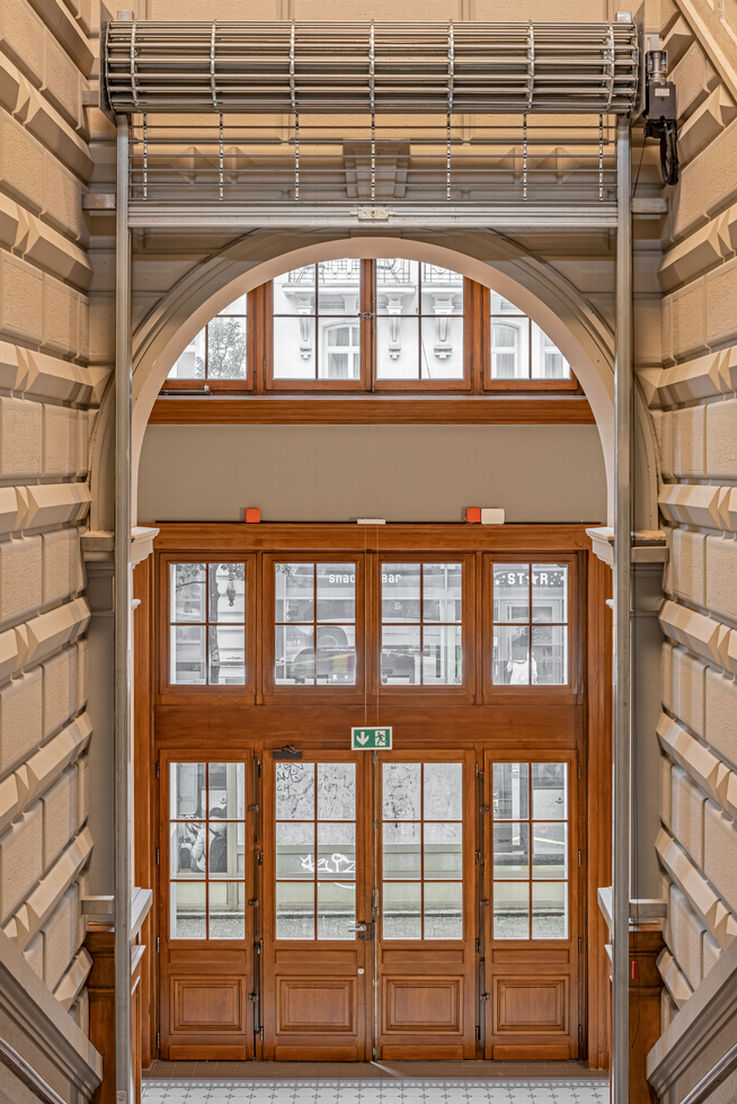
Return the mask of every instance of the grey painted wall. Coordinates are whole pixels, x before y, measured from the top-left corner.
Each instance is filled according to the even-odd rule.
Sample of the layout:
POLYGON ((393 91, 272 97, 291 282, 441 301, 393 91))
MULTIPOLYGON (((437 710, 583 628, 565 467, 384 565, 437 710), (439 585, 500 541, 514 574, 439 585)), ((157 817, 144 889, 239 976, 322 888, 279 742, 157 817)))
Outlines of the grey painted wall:
POLYGON ((345 521, 359 516, 382 517, 390 521, 451 522, 460 520, 464 505, 504 506, 509 522, 602 522, 606 515, 604 464, 596 426, 197 426, 150 426, 146 433, 139 479, 139 516, 141 523, 173 520, 240 521, 246 505, 261 506, 263 521, 345 521))

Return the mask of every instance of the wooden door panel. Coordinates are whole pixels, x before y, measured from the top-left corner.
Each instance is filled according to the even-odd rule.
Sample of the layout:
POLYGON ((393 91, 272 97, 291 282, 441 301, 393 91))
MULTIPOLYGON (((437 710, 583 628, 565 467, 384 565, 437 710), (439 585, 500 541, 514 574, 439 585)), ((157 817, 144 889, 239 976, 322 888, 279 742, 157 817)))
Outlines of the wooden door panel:
POLYGON ((171 977, 172 1034, 211 1031, 218 1034, 229 1031, 242 1032, 244 1028, 245 994, 242 979, 201 978, 197 979, 190 977, 181 978, 171 977))
POLYGON ((509 1032, 516 1034, 527 1033, 534 1035, 546 1031, 568 1034, 568 977, 548 978, 544 981, 536 981, 529 977, 496 977, 493 1006, 494 1014, 494 1034, 509 1032))
POLYGON ((356 1032, 356 995, 354 978, 345 978, 303 977, 298 980, 291 978, 277 978, 277 996, 278 1016, 276 1029, 279 1034, 290 1033, 325 1035, 329 1034, 354 1036, 356 1032))
POLYGON ((393 1032, 428 1033, 436 1032, 461 1034, 463 1029, 463 977, 445 978, 409 976, 404 978, 383 978, 384 1033, 390 1036, 393 1032))

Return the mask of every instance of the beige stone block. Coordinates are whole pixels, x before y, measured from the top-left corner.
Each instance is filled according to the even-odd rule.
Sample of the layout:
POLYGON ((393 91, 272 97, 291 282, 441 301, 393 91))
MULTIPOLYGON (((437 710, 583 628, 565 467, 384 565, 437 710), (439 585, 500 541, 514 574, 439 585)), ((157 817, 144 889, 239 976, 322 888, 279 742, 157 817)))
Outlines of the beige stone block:
POLYGON ((4 390, 15 390, 19 385, 23 372, 19 363, 17 347, 7 342, 0 341, 0 388, 4 390))
POLYGON ((668 566, 669 590, 678 596, 700 606, 704 606, 705 586, 705 535, 681 529, 672 530, 671 553, 668 566))
POLYGON ((718 218, 719 234, 722 244, 724 255, 737 251, 737 204, 733 204, 718 218))
POLYGON ((719 505, 722 492, 721 488, 704 485, 674 484, 663 484, 658 500, 659 508, 666 519, 675 524, 698 526, 705 528, 721 528, 719 505))
POLYGON ((675 66, 669 54, 669 61, 672 67, 670 77, 676 85, 679 113, 681 119, 691 114, 696 106, 708 95, 709 88, 713 86, 716 80, 715 73, 698 41, 692 39, 691 44, 675 66))
POLYGON ((657 448, 660 463, 660 474, 663 479, 674 479, 673 446, 673 414, 654 410, 650 413, 656 438, 657 448))
POLYGON ((706 275, 706 338, 711 345, 720 344, 733 339, 737 334, 737 313, 734 306, 737 299, 737 258, 734 258, 706 275))
POLYGON ((673 464, 674 474, 683 479, 690 476, 705 477, 705 455, 706 407, 698 406, 675 411, 672 416, 673 440, 673 464))
POLYGON ((83 583, 79 536, 79 530, 75 528, 61 530, 43 535, 43 559, 44 571, 43 602, 45 606, 60 603, 82 589, 83 583))
MULTIPOLYGON (((83 519, 88 513, 91 498, 89 489, 86 483, 64 483, 62 484, 44 484, 28 487, 26 491, 28 502, 24 528, 29 529, 76 522, 83 519)), ((2 491, 0 491, 0 511, 2 503, 2 491)), ((0 517, 0 531, 3 524, 0 517)))
POLYGON ((719 945, 707 931, 704 931, 702 937, 702 979, 705 978, 717 961, 721 954, 721 949, 719 945))
POLYGON ((719 787, 720 801, 719 803, 733 821, 737 821, 737 775, 732 771, 727 771, 721 779, 719 787))
POLYGON ((0 246, 7 250, 24 252, 30 229, 30 222, 31 216, 26 213, 19 204, 0 193, 0 246))
POLYGON ((673 655, 674 647, 671 643, 666 641, 661 650, 661 698, 663 707, 673 713, 673 655))
POLYGON ((703 866, 703 811, 706 798, 690 780, 682 768, 675 766, 672 772, 672 801, 671 830, 674 836, 687 851, 698 867, 703 866))
POLYGON ((82 210, 82 186, 78 178, 57 161, 54 157, 48 156, 45 161, 43 207, 45 220, 62 232, 86 245, 88 237, 82 210))
POLYGON ((78 293, 47 273, 43 273, 43 343, 47 348, 65 355, 76 357, 79 353, 79 307, 80 297, 78 293))
POLYGON ((672 775, 673 765, 670 759, 661 754, 660 759, 660 810, 661 820, 665 827, 673 834, 673 829, 671 821, 672 797, 672 775))
POLYGON ((719 370, 722 384, 720 389, 722 392, 733 391, 737 391, 737 346, 731 346, 722 352, 719 362, 719 370))
POLYGON ((35 752, 18 771, 19 777, 27 795, 26 800, 35 799, 48 790, 67 767, 71 765, 84 752, 91 738, 92 729, 88 714, 84 713, 77 717, 59 733, 35 752))
MULTIPOLYGON (((77 477, 81 479, 86 477, 90 469, 90 431, 94 416, 94 411, 87 410, 82 412, 82 416, 77 420, 77 477)), ((85 487, 86 484, 79 484, 85 487)))
POLYGON ((733 121, 721 131, 703 152, 699 160, 703 162, 704 171, 703 178, 704 193, 703 200, 703 208, 706 213, 718 210, 737 197, 737 180, 733 173, 725 172, 723 166, 737 164, 737 123, 733 121))
POLYGON ((735 117, 737 113, 734 102, 724 87, 720 85, 712 91, 705 103, 699 107, 683 126, 678 135, 678 145, 679 159, 682 153, 684 164, 690 162, 705 150, 708 146, 735 117))
POLYGON ((45 955, 45 980, 50 989, 55 988, 68 968, 78 950, 82 940, 79 895, 78 887, 74 884, 66 892, 51 916, 44 925, 45 955))
POLYGON ((730 674, 737 676, 737 630, 730 629, 725 626, 721 630, 718 642, 719 663, 730 674))
POLYGON ((26 960, 37 975, 43 980, 44 976, 44 938, 43 933, 39 933, 28 945, 23 953, 26 960))
POLYGON ((673 351, 675 357, 682 358, 690 356, 706 349, 706 301, 705 278, 701 277, 671 294, 672 307, 673 351))
POLYGON ((43 78, 43 55, 44 33, 43 26, 24 0, 4 0, 0 10, 0 37, 3 41, 5 51, 25 74, 32 80, 35 85, 40 86, 43 78))
POLYGON ((696 914, 703 921, 723 950, 737 934, 737 920, 698 869, 693 864, 687 854, 665 829, 661 829, 656 840, 656 850, 662 865, 681 891, 696 914))
POLYGON ((31 211, 40 211, 43 206, 43 173, 38 170, 44 156, 43 147, 12 117, 0 111, 0 184, 7 193, 18 200, 31 211))
POLYGON ((707 221, 704 199, 705 191, 704 179, 706 172, 705 160, 703 154, 685 166, 680 174, 679 182, 672 201, 666 224, 666 240, 680 241, 700 225, 707 221))
POLYGON ((720 394, 725 389, 720 371, 720 354, 712 353, 662 370, 654 400, 664 406, 688 402, 720 394))
POLYGON ((51 870, 45 875, 13 918, 12 937, 20 950, 25 948, 38 930, 50 916, 69 887, 74 882, 89 859, 92 847, 92 839, 88 829, 84 829, 67 847, 51 870))
POLYGON ((82 290, 87 290, 91 281, 92 271, 85 252, 62 234, 35 216, 28 214, 27 219, 29 225, 28 232, 23 251, 25 258, 55 277, 82 290))
POLYGON ((672 306, 670 298, 664 297, 661 301, 661 343, 663 362, 666 363, 673 360, 672 306))
POLYGON ((10 71, 7 75, 12 84, 17 84, 18 90, 12 110, 25 126, 42 144, 53 155, 85 181, 89 180, 93 167, 93 161, 85 141, 80 138, 50 103, 19 72, 13 72, 12 62, 7 61, 10 71))
POLYGON ((40 537, 11 538, 0 544, 0 622, 20 621, 33 615, 42 603, 42 546, 40 537))
POLYGON ((669 291, 705 272, 722 261, 722 243, 718 231, 718 220, 713 220, 700 228, 666 252, 658 272, 659 284, 665 291, 669 291))
POLYGON ((41 472, 41 447, 42 411, 40 405, 25 400, 7 397, 0 397, 0 475, 1 479, 18 481, 36 478, 41 472))
POLYGON ((76 640, 86 629, 89 622, 90 612, 84 598, 77 598, 65 605, 56 608, 35 618, 26 624, 25 629, 27 636, 27 647, 24 657, 24 663, 29 666, 41 662, 50 657, 66 645, 76 640))
POLYGON ((722 663, 720 651, 720 631, 723 627, 717 622, 708 617, 679 605, 672 601, 666 601, 659 616, 663 632, 676 643, 681 644, 692 652, 711 662, 722 663))
POLYGON ((15 678, 0 690, 0 773, 4 774, 16 767, 36 748, 43 738, 43 692, 42 671, 34 670, 22 676, 15 678))
POLYGON ((50 34, 45 34, 44 84, 42 90, 58 111, 70 124, 76 130, 80 130, 84 123, 81 100, 81 74, 74 62, 50 34))
POLYGON ((690 908, 685 897, 677 887, 673 886, 670 893, 668 922, 666 933, 669 944, 678 965, 686 977, 693 990, 697 987, 701 979, 701 946, 704 924, 690 908))
POLYGON ((0 923, 4 923, 37 883, 42 874, 42 807, 37 804, 22 815, 0 839, 0 923))
POLYGON ((43 689, 44 719, 43 724, 44 738, 48 738, 54 732, 65 724, 80 707, 78 691, 79 683, 78 662, 79 654, 77 648, 72 646, 46 662, 43 666, 43 689))
POLYGON ((733 619, 737 619, 737 556, 737 542, 733 538, 713 536, 708 536, 706 540, 706 606, 716 613, 733 619))
POLYGON ((89 758, 86 754, 81 756, 77 763, 78 785, 77 808, 78 821, 77 828, 81 829, 86 821, 89 813, 90 781, 89 762, 89 758))
POLYGON ((2 487, 0 491, 0 535, 5 536, 18 530, 21 526, 21 520, 27 515, 27 503, 19 488, 11 487, 2 487))
POLYGON ((662 714, 656 729, 663 751, 675 761, 703 791, 710 794, 718 802, 720 798, 720 786, 727 771, 726 766, 715 755, 684 728, 676 722, 662 714))
POLYGON ((21 649, 18 632, 14 628, 0 634, 0 685, 10 678, 20 666, 21 649))
POLYGON ((702 736, 704 728, 704 688, 706 667, 703 662, 676 648, 673 655, 673 711, 696 735, 702 736))
POLYGON ((76 833, 78 818, 77 808, 78 792, 78 783, 76 767, 71 765, 42 798, 44 821, 43 837, 44 843, 43 862, 44 870, 48 869, 55 861, 68 843, 76 833))
POLYGON ((76 475, 79 465, 78 451, 79 437, 76 423, 85 417, 83 412, 65 407, 48 404, 43 404, 44 442, 43 474, 48 477, 71 477, 76 475))
POLYGON ((20 814, 25 796, 25 790, 21 779, 17 773, 12 773, 0 782, 0 833, 4 832, 7 827, 20 814))
POLYGON ((87 368, 71 362, 62 360, 57 357, 30 350, 19 350, 19 360, 26 370, 22 386, 24 393, 42 398, 55 399, 83 404, 88 403, 92 398, 94 382, 87 368))
POLYGON ((83 947, 75 956, 70 965, 54 990, 54 995, 64 1008, 68 1011, 77 999, 87 979, 93 964, 92 958, 83 947))
POLYGON ((91 299, 91 307, 89 323, 89 354, 91 362, 107 373, 105 379, 109 376, 115 357, 115 312, 114 301, 111 296, 94 295, 91 299))
POLYGON ((737 852, 737 825, 715 805, 709 802, 705 805, 704 828, 704 872, 723 898, 732 912, 737 911, 737 864, 734 859, 737 852))
POLYGON ((704 737, 712 748, 733 767, 737 769, 737 682, 714 670, 710 669, 706 671, 705 688, 705 728, 704 737))
POLYGON ((86 639, 81 639, 75 645, 77 652, 77 692, 79 705, 80 709, 86 702, 88 693, 88 643, 86 639))
POLYGON ((705 408, 706 418, 705 434, 706 438, 706 467, 710 478, 737 479, 737 399, 729 399, 724 401, 710 404, 705 408))
POLYGON ((43 298, 43 274, 20 258, 14 257, 5 252, 0 252, 0 330, 4 336, 31 343, 40 342, 42 338, 43 298))
POLYGON ((678 966, 673 956, 668 949, 664 948, 657 960, 658 969, 666 987, 665 997, 670 997, 669 1003, 674 1004, 676 1009, 680 1008, 691 995, 693 991, 687 979, 678 966))

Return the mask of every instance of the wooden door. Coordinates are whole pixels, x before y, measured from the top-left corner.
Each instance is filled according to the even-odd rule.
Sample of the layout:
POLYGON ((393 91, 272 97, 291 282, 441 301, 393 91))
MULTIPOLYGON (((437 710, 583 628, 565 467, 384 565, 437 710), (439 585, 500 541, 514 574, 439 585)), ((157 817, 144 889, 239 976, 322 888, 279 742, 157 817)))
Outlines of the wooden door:
POLYGON ((378 903, 376 965, 378 980, 375 1012, 377 1056, 389 1059, 456 1059, 476 1057, 473 822, 474 810, 474 765, 467 753, 392 755, 376 762, 376 899, 378 903))
POLYGON ((253 1057, 254 1020, 253 919, 257 893, 255 868, 254 777, 251 760, 192 760, 174 753, 161 756, 161 820, 160 857, 162 916, 160 935, 161 1028, 160 1056, 165 1059, 247 1059, 253 1057))
POLYGON ((365 765, 359 754, 307 753, 298 760, 276 759, 267 754, 264 764, 264 967, 263 1000, 264 1034, 263 1055, 264 1059, 329 1060, 362 1060, 370 1055, 366 1010, 368 950, 372 945, 371 895, 367 879, 367 831, 369 819, 365 765))
POLYGON ((501 758, 488 752, 484 771, 486 791, 483 842, 485 872, 482 915, 488 916, 483 933, 485 952, 485 991, 482 1002, 485 1011, 485 1057, 496 1059, 566 1059, 578 1057, 580 1030, 579 965, 582 947, 579 919, 579 852, 577 840, 577 763, 574 755, 501 758))

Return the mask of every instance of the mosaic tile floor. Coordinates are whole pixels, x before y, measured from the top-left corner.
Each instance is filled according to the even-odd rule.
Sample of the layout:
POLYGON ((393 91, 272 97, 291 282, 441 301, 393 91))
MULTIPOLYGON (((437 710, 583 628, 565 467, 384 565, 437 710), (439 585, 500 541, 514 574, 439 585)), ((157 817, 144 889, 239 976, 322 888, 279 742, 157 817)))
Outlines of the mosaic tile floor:
POLYGON ((199 1079, 148 1079, 143 1082, 143 1104, 609 1104, 609 1084, 607 1080, 581 1079, 507 1079, 481 1080, 469 1079, 335 1080, 207 1080, 199 1079))

